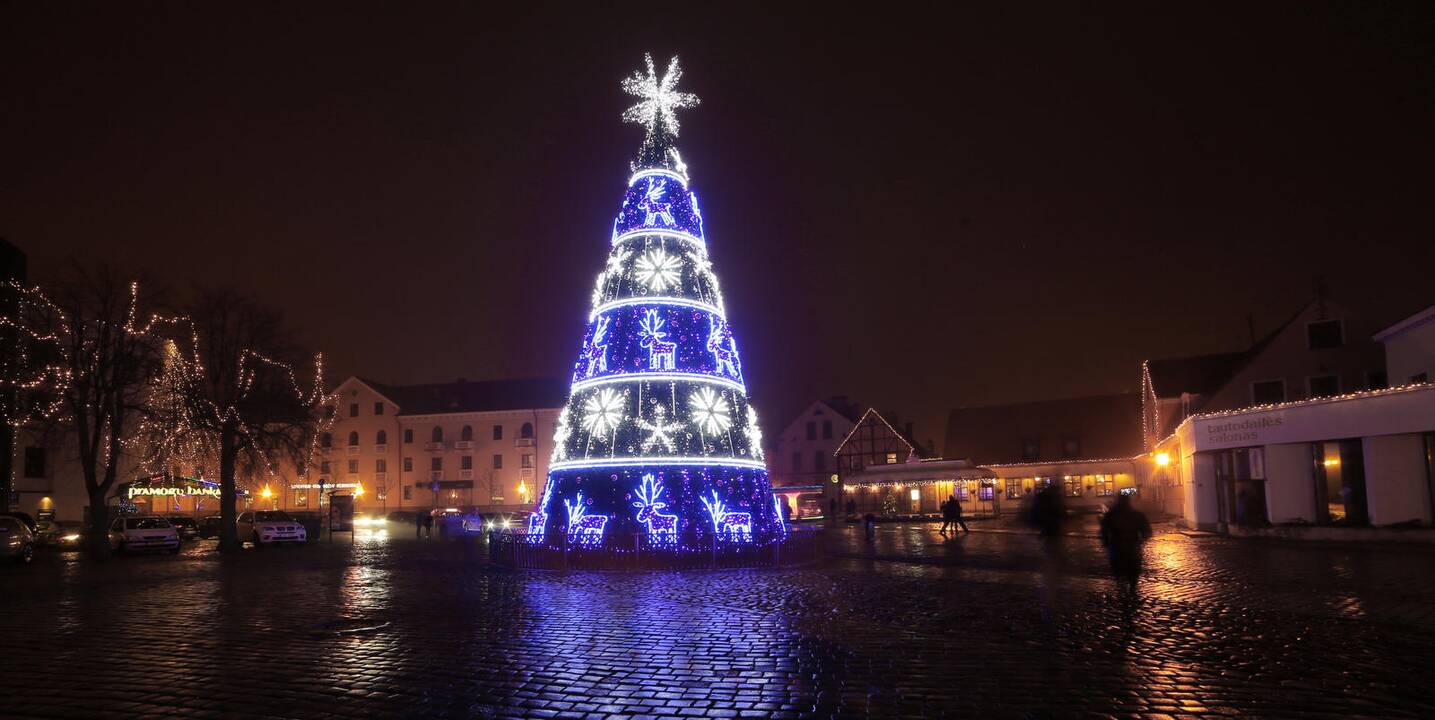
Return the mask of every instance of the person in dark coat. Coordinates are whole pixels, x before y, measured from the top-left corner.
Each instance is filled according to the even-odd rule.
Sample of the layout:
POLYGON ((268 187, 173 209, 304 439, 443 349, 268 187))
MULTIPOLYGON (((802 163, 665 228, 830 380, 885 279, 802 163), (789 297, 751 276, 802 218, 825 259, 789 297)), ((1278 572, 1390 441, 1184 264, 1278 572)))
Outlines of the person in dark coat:
POLYGON ((971 532, 964 522, 962 505, 959 498, 953 494, 950 502, 952 522, 952 530, 954 534, 959 525, 961 530, 966 533, 971 532))
POLYGON ((952 526, 954 517, 953 512, 953 505, 955 501, 955 496, 953 496, 941 504, 941 510, 943 522, 939 531, 942 534, 947 534, 948 528, 952 526))
POLYGON ((425 513, 415 513, 416 531, 416 538, 422 538, 423 534, 425 513))
POLYGON ((1153 536, 1150 523, 1144 514, 1134 508, 1130 496, 1122 493, 1117 499, 1113 507, 1102 517, 1100 532, 1102 543, 1106 547, 1114 576, 1134 591, 1142 571, 1142 544, 1153 536))

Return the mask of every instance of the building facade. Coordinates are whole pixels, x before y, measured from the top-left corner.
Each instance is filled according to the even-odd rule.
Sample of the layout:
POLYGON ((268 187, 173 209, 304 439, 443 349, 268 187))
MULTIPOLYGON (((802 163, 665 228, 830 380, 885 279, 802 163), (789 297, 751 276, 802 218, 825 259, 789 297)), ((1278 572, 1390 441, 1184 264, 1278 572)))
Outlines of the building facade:
POLYGON ((1423 383, 1435 380, 1435 306, 1431 306, 1377 333, 1373 338, 1384 345, 1387 365, 1387 375, 1391 382, 1397 384, 1423 383))
POLYGON ((836 452, 841 442, 852 430, 860 416, 860 411, 845 397, 834 397, 812 403, 800 413, 770 441, 766 456, 773 488, 790 509, 795 519, 814 519, 824 517, 826 509, 823 500, 823 491, 836 469, 836 452))

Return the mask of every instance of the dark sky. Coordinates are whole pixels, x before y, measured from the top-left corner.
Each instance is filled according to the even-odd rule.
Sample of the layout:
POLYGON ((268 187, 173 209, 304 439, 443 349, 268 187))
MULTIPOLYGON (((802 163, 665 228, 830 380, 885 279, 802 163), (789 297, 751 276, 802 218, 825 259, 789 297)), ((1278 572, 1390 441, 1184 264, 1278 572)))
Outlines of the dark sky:
POLYGON ((1384 324, 1435 301, 1433 4, 1192 4, 1190 14, 1136 5, 1047 8, 994 2, 940 15, 869 3, 850 13, 830 3, 783 15, 720 4, 682 16, 680 3, 493 8, 481 3, 251 3, 5 3, 0 18, 0 234, 28 251, 41 274, 68 254, 146 271, 181 287, 193 282, 230 284, 283 308, 305 342, 328 353, 333 369, 397 383, 566 374, 578 349, 588 298, 642 131, 617 119, 629 102, 617 86, 649 50, 662 59, 679 52, 702 107, 682 113, 681 146, 703 206, 710 247, 744 356, 751 392, 772 433, 809 399, 840 393, 917 420, 919 438, 942 438, 946 408, 1137 389, 1141 359, 1240 348, 1249 312, 1263 332, 1301 306, 1324 275, 1334 298, 1384 324))

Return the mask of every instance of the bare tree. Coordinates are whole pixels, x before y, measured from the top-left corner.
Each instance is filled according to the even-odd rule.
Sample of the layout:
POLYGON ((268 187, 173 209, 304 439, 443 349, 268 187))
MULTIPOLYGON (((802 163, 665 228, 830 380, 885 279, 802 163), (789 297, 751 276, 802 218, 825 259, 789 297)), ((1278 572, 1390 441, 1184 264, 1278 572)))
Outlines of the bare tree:
POLYGON ((301 384, 291 363, 303 355, 286 332, 280 313, 232 290, 201 289, 186 310, 184 321, 174 325, 192 330, 188 337, 177 334, 166 347, 164 370, 152 387, 146 433, 152 452, 163 454, 167 466, 179 458, 189 462, 217 463, 220 483, 220 552, 238 551, 244 541, 236 535, 238 477, 241 472, 251 477, 273 476, 286 464, 305 475, 313 455, 320 423, 328 422, 322 376, 322 356, 315 356, 313 385, 301 384))
MULTIPOLYGON (((79 463, 89 501, 90 549, 98 555, 108 554, 106 503, 117 481, 125 453, 124 442, 135 426, 147 384, 157 365, 156 338, 137 322, 141 300, 138 282, 125 283, 106 267, 90 271, 72 261, 46 293, 37 288, 15 288, 22 301, 9 308, 2 325, 45 357, 32 357, 7 374, 10 379, 31 378, 20 384, 31 392, 30 407, 58 420, 64 430, 74 436, 79 463)), ((21 422, 33 421, 35 414, 16 418, 21 422)))

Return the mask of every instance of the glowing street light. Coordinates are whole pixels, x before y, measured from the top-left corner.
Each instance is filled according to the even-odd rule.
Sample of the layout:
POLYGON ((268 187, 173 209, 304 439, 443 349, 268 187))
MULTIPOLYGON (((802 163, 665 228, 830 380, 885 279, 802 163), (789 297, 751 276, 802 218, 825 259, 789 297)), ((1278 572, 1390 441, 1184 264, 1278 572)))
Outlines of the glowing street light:
POLYGON ((1165 452, 1161 452, 1154 455, 1154 461, 1157 466, 1165 467, 1169 465, 1171 460, 1170 455, 1165 452))

